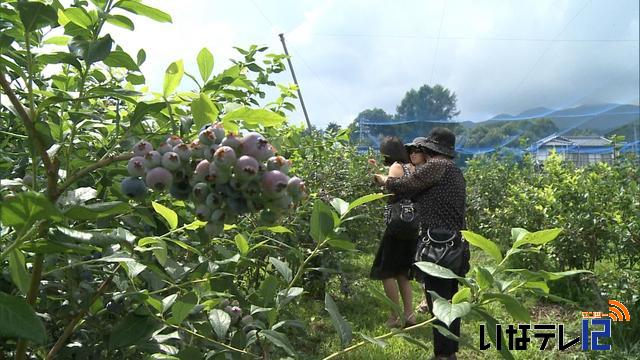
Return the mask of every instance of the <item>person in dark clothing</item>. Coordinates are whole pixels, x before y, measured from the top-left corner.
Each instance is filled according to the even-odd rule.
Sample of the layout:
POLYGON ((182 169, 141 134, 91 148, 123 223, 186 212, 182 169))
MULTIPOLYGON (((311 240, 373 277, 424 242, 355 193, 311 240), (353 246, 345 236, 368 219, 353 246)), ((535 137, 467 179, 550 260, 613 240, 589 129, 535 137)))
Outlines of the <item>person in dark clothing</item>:
MULTIPOLYGON (((416 323, 413 307, 412 290, 409 279, 409 274, 414 258, 418 235, 417 231, 408 231, 404 228, 399 228, 390 224, 385 229, 383 237, 373 262, 369 278, 376 280, 382 280, 385 293, 389 299, 399 305, 398 291, 400 292, 404 309, 405 327, 416 323)), ((389 167, 389 177, 406 177, 415 171, 415 167, 424 163, 425 159, 418 144, 414 143, 403 145, 398 137, 386 137, 381 144, 380 150, 384 158, 384 164, 389 167)), ((393 311, 387 321, 387 327, 397 327, 401 323, 393 311)), ((389 198, 386 210, 393 204, 404 198, 399 196, 394 196, 389 198)), ((384 218, 386 224, 388 219, 384 218)))
MULTIPOLYGON (((420 221, 423 229, 442 230, 457 234, 466 227, 465 219, 466 185, 462 172, 453 161, 455 157, 455 136, 450 130, 443 128, 434 128, 427 139, 427 162, 410 176, 401 178, 394 178, 376 174, 376 182, 385 185, 387 190, 399 196, 410 198, 414 200, 420 221)), ((434 291, 445 299, 451 300, 458 288, 457 280, 437 278, 422 273, 420 277, 424 287, 429 309, 432 310, 433 302, 428 290, 434 291)), ((433 331, 434 341, 434 352, 436 359, 456 359, 456 353, 458 349, 458 342, 447 338, 440 334, 434 327, 433 331)), ((456 319, 448 328, 455 335, 460 336, 460 319, 456 319)), ((469 264, 466 258, 464 269, 456 272, 467 273, 469 264)), ((437 325, 446 326, 441 322, 437 321, 437 325)))

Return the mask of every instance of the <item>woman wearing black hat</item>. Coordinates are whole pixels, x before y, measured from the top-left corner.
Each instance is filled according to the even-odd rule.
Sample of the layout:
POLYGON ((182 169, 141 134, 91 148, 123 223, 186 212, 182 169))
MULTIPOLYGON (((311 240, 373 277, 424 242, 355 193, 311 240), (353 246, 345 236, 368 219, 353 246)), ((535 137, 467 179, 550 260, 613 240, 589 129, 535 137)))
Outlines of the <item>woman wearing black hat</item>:
MULTIPOLYGON (((453 161, 455 157, 455 134, 446 128, 434 128, 427 139, 425 145, 427 156, 427 162, 414 173, 409 176, 400 178, 394 178, 382 175, 375 175, 375 181, 386 186, 387 190, 399 196, 412 199, 416 206, 422 229, 436 240, 440 237, 451 241, 452 245, 463 247, 465 255, 458 268, 450 269, 460 275, 464 275, 468 270, 468 244, 461 238, 460 231, 466 228, 465 217, 466 185, 462 172, 453 161)), ((457 291, 458 285, 457 280, 437 278, 424 274, 418 274, 422 280, 429 307, 432 310, 432 299, 427 290, 434 291, 442 297, 450 300, 457 291)), ((457 341, 449 339, 442 335, 434 328, 434 353, 437 359, 456 359, 455 353, 459 350, 457 341)), ((455 335, 460 336, 460 319, 456 319, 448 328, 455 335)), ((440 322, 435 322, 442 326, 446 326, 440 322)))
MULTIPOLYGON (((385 215, 385 223, 389 224, 386 228, 371 269, 370 278, 376 280, 382 280, 385 293, 394 303, 399 304, 399 291, 403 302, 405 322, 405 326, 415 325, 415 316, 413 308, 412 290, 409 279, 409 274, 415 252, 418 234, 417 227, 413 231, 408 231, 406 226, 399 227, 389 223, 388 215, 385 215)), ((400 178, 406 177, 415 171, 415 167, 424 164, 426 159, 417 141, 421 138, 416 138, 412 143, 403 145, 398 137, 386 137, 379 148, 384 158, 384 164, 389 167, 389 177, 400 178)), ((386 323, 388 327, 398 327, 401 323, 393 311, 386 323)), ((400 196, 395 196, 389 199, 387 209, 404 198, 400 196)))

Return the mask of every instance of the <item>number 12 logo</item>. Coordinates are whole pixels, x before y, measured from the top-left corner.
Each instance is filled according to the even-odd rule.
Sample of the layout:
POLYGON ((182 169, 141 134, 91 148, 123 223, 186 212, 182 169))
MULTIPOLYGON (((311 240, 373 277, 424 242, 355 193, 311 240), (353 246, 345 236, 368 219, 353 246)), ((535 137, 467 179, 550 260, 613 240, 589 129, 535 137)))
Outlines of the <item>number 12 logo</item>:
POLYGON ((604 338, 611 338, 611 318, 598 318, 590 319, 586 318, 582 320, 582 351, 591 350, 611 350, 611 344, 600 344, 597 339, 604 338), (589 331, 589 325, 591 319, 591 325, 602 325, 605 327, 601 330, 589 331), (589 341, 589 335, 591 335, 591 341, 589 341))

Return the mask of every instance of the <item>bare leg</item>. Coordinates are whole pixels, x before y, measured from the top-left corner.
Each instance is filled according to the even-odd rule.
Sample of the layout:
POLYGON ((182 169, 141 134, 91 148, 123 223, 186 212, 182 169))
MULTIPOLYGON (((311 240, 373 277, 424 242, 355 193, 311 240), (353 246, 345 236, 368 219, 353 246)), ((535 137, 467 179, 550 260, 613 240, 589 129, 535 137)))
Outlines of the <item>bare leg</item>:
POLYGON ((411 323, 415 322, 415 315, 413 312, 413 306, 412 291, 411 284, 409 280, 406 276, 401 275, 396 278, 399 286, 400 293, 403 299, 404 315, 406 320, 410 320, 407 322, 411 323))
MULTIPOLYGON (((397 281, 393 278, 383 279, 383 285, 386 296, 392 301, 396 304, 399 304, 399 299, 398 288, 396 282, 397 281)), ((392 310, 391 314, 390 319, 395 319, 396 315, 394 311, 392 310)))

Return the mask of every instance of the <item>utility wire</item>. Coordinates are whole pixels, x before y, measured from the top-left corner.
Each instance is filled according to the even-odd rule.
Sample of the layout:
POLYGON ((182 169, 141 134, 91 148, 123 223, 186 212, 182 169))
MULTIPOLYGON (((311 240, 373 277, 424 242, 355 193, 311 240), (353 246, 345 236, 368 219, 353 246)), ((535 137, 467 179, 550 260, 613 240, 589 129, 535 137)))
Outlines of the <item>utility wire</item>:
POLYGON ((441 16, 440 21, 436 43, 432 65, 431 73, 430 77, 429 84, 432 84, 435 68, 439 46, 441 33, 442 30, 445 13, 446 7, 446 0, 443 0, 443 3, 441 16))
POLYGON ((613 43, 620 42, 629 42, 636 43, 640 41, 640 39, 629 39, 625 38, 617 39, 597 38, 577 39, 571 38, 559 39, 524 37, 483 37, 461 36, 441 36, 402 34, 378 34, 356 33, 311 33, 310 36, 321 37, 337 37, 390 38, 415 39, 437 40, 444 41, 472 40, 475 41, 492 41, 535 42, 563 42, 574 43, 597 42, 613 43))
MULTIPOLYGON (((522 86, 528 79, 531 74, 554 44, 554 41, 553 41, 548 43, 548 44, 544 50, 536 60, 533 65, 525 74, 514 90, 510 92, 513 96, 517 95, 522 86)), ((554 37, 553 40, 555 40, 559 38, 569 26, 582 12, 591 2, 591 0, 587 0, 583 5, 574 15, 562 28, 554 37)))

